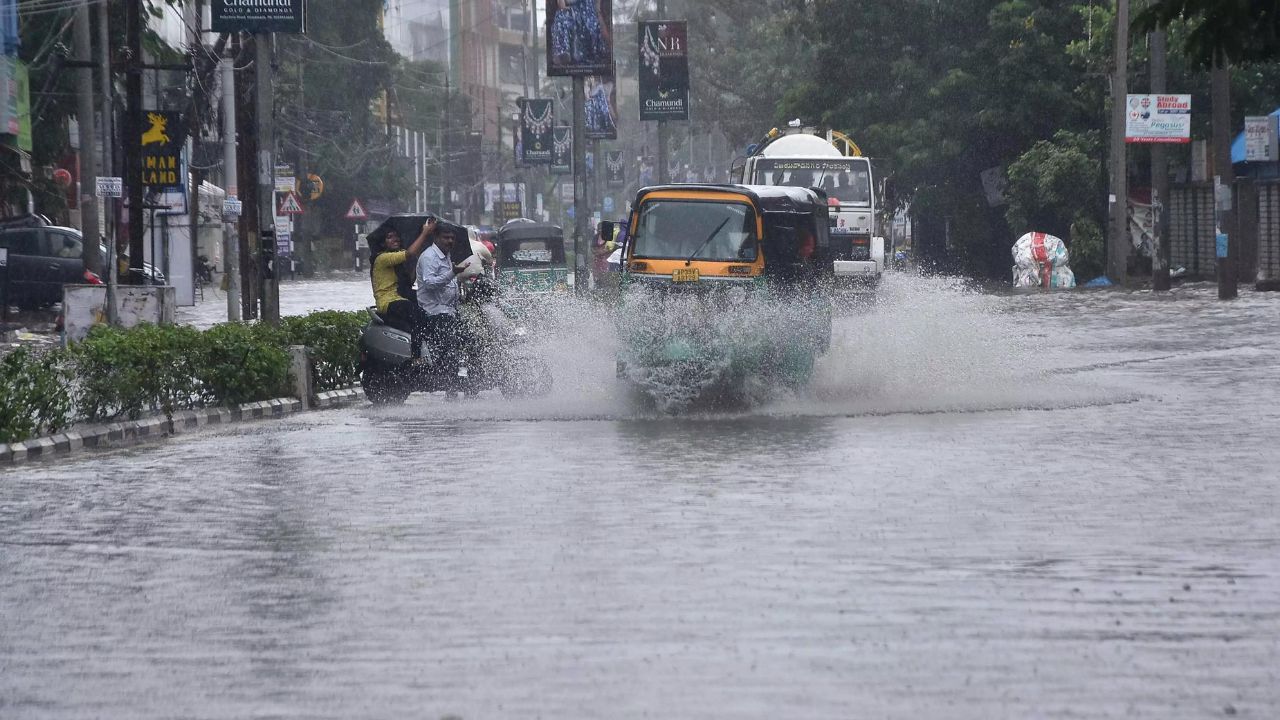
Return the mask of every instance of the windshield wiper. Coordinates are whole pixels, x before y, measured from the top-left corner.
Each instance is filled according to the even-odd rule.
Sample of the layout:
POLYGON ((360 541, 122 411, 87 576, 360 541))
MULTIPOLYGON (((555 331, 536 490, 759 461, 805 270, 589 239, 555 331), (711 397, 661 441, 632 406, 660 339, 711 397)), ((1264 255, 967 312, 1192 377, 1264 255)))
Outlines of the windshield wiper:
POLYGON ((732 217, 726 217, 712 232, 697 248, 686 260, 686 266, 690 265, 692 261, 715 237, 719 232, 729 221, 732 217))

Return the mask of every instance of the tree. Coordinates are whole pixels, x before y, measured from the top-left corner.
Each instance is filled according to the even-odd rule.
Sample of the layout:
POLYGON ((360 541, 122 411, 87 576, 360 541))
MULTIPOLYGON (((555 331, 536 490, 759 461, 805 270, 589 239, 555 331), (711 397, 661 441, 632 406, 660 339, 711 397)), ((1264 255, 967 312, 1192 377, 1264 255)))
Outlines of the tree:
POLYGON ((1206 67, 1212 65, 1219 53, 1230 63, 1265 61, 1280 55, 1280 0, 1155 0, 1136 15, 1133 24, 1134 32, 1144 34, 1158 28, 1166 28, 1177 23, 1185 23, 1189 28, 1181 44, 1187 55, 1206 67))

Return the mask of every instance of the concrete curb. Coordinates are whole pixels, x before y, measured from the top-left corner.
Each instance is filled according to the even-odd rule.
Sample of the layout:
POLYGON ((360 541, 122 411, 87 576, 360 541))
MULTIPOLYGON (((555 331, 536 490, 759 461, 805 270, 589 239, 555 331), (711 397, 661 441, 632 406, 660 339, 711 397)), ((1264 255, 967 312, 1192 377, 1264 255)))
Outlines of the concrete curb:
POLYGON ((310 404, 296 398, 280 398, 233 407, 210 408, 175 412, 171 420, 163 416, 152 416, 137 420, 76 427, 66 432, 9 444, 0 444, 0 467, 19 464, 33 460, 67 457, 88 450, 127 447, 209 426, 220 426, 238 422, 283 417, 313 409, 330 409, 357 404, 365 399, 358 388, 319 393, 310 404))

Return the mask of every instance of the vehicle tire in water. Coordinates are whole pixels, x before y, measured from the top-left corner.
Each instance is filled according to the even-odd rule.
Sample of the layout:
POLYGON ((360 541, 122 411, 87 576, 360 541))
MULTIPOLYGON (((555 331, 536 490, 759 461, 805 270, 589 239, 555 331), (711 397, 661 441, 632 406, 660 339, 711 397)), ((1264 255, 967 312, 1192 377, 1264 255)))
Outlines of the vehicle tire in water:
POLYGON ((369 401, 375 405, 397 405, 405 402, 409 394, 409 390, 393 373, 375 368, 365 368, 362 372, 362 387, 369 401))

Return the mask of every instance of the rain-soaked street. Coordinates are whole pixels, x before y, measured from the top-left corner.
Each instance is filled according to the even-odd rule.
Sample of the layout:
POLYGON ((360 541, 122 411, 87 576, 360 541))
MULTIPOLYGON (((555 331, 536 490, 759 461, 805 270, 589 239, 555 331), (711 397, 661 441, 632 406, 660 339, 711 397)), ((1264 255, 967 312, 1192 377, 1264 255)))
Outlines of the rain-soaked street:
MULTIPOLYGON (((635 407, 614 380, 613 329, 591 306, 568 305, 547 343, 558 389, 545 400, 513 402, 493 395, 455 403, 418 394, 400 409, 353 407, 181 436, 158 444, 0 471, 0 718, 306 717, 525 718, 743 717, 1046 718, 1280 717, 1280 388, 1277 296, 1245 292, 1237 302, 1219 303, 1211 285, 1182 286, 1166 297, 1111 291, 999 296, 971 292, 947 281, 894 276, 874 310, 839 318, 835 343, 810 391, 743 411, 664 418, 635 407)), ((285 312, 367 303, 367 278, 286 286, 285 312)), ((183 318, 196 324, 218 321, 216 302, 183 318)))

